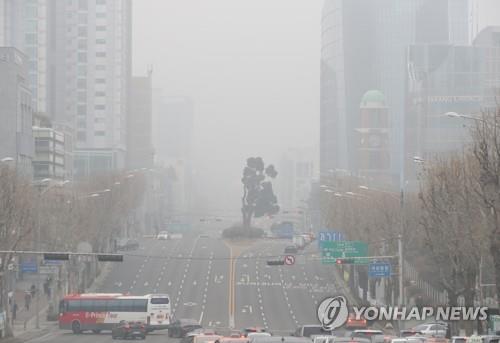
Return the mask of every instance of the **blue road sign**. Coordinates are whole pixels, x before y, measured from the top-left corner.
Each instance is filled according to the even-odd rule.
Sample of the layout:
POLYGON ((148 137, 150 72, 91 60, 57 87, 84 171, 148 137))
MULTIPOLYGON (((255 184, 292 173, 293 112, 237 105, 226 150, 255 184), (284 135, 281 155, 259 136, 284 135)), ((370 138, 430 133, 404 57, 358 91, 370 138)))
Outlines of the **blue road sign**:
POLYGON ((333 241, 341 241, 345 240, 344 234, 340 232, 331 230, 329 231, 323 231, 319 232, 318 239, 318 247, 321 248, 321 244, 322 242, 333 241))
POLYGON ((390 277, 391 275, 391 264, 388 262, 374 262, 368 265, 368 274, 370 278, 383 278, 390 277))
POLYGON ((20 264, 20 268, 22 273, 37 273, 38 269, 38 266, 36 261, 25 261, 20 264))

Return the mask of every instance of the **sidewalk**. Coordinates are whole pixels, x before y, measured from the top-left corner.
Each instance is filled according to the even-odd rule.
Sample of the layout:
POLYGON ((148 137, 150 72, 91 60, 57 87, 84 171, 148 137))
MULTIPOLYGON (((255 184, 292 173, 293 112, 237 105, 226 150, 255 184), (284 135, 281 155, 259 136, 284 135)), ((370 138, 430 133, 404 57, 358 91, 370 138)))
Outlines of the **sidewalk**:
MULTIPOLYGON (((0 342, 16 342, 39 336, 47 332, 51 328, 56 326, 57 322, 49 322, 46 320, 46 316, 49 305, 49 298, 43 293, 43 289, 39 290, 33 299, 31 299, 29 310, 25 306, 25 295, 31 286, 32 284, 37 285, 37 279, 36 275, 24 275, 24 279, 17 281, 13 299, 17 305, 17 310, 16 319, 12 321, 12 327, 15 338, 4 339, 0 339, 0 342), (36 328, 36 318, 37 302, 38 300, 39 318, 39 328, 36 328)), ((11 320, 12 320, 12 313, 8 313, 11 320)))

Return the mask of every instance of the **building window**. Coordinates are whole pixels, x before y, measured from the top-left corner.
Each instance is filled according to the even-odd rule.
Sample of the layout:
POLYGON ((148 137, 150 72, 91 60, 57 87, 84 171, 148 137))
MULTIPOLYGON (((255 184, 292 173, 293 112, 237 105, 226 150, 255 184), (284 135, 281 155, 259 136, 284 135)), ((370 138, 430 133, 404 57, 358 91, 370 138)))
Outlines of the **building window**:
POLYGON ((81 116, 85 116, 87 112, 87 106, 85 105, 78 105, 77 108, 77 115, 81 116))
POLYGON ((101 131, 95 131, 94 135, 97 136, 105 136, 105 131, 99 130, 101 131))
POLYGON ((79 39, 81 40, 78 40, 78 49, 81 50, 86 50, 87 48, 87 40, 83 39, 79 39))
POLYGON ((78 68, 78 76, 86 76, 87 71, 87 67, 84 65, 79 65, 78 68))
POLYGON ((96 12, 96 17, 99 18, 106 18, 106 13, 104 12, 98 12, 97 14, 96 12))
POLYGON ((84 63, 87 62, 87 54, 82 52, 83 53, 78 53, 78 62, 84 63))
POLYGON ((26 44, 32 45, 36 44, 37 36, 36 34, 32 33, 27 33, 25 36, 25 40, 26 44))
POLYGON ((78 20, 79 24, 86 24, 87 22, 87 14, 85 13, 80 13, 78 17, 78 20))
POLYGON ((103 104, 99 105, 96 105, 94 106, 95 110, 104 110, 106 109, 106 105, 102 105, 103 104))
POLYGON ((78 30, 78 36, 81 37, 87 37, 87 27, 79 27, 78 30))
POLYGON ((106 0, 96 0, 96 5, 105 5, 106 4, 106 0))
POLYGON ((98 84, 104 84, 106 83, 106 79, 102 78, 99 78, 95 80, 95 83, 98 84))
POLYGON ((87 80, 85 79, 78 79, 77 82, 77 88, 82 89, 86 89, 87 87, 87 80))
POLYGON ((78 101, 81 102, 86 102, 87 98, 87 93, 85 92, 79 91, 77 97, 78 101))
POLYGON ((106 96, 106 92, 102 91, 96 91, 95 94, 96 97, 104 97, 106 96))
POLYGON ((78 128, 86 128, 86 121, 84 120, 78 120, 77 125, 78 128))
POLYGON ((96 57, 100 57, 102 58, 106 57, 106 52, 96 52, 96 57))
POLYGON ((82 131, 78 131, 77 134, 77 140, 80 141, 85 141, 86 139, 86 132, 82 131))
POLYGON ((78 5, 78 9, 81 10, 87 10, 88 8, 88 0, 79 0, 78 5))
POLYGON ((106 44, 106 40, 104 39, 96 39, 96 44, 106 44))
POLYGON ((99 26, 96 26, 96 31, 106 31, 106 26, 102 26, 103 25, 99 26))
POLYGON ((105 70, 106 68, 106 66, 104 65, 96 65, 95 69, 98 70, 105 70))

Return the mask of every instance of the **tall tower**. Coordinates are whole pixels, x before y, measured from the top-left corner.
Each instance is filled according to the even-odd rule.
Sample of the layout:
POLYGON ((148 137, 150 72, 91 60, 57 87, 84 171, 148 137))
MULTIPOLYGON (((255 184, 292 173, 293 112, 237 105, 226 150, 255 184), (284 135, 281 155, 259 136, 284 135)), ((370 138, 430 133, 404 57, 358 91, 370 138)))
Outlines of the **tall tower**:
POLYGON ((57 80, 55 96, 56 112, 61 120, 73 122, 75 127, 75 173, 81 176, 94 172, 124 167, 126 156, 127 104, 131 71, 131 0, 85 0, 83 1, 55 1, 55 40, 58 44, 55 49, 56 58, 54 68, 57 80))

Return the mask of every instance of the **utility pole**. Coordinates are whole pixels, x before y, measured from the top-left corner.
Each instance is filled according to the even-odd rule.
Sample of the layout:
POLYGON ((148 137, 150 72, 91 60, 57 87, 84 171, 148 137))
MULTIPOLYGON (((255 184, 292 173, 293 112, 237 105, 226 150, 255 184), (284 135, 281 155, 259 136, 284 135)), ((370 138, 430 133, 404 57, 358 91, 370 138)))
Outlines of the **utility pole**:
MULTIPOLYGON (((38 256, 36 257, 37 267, 37 274, 35 294, 36 298, 35 308, 36 324, 36 329, 40 328, 39 322, 40 300, 40 296, 39 292, 40 288, 40 262, 38 256)), ((39 188, 37 210, 37 219, 36 242, 36 250, 39 251, 41 250, 40 233, 41 228, 40 227, 40 220, 41 202, 42 188, 40 184, 39 188)))

